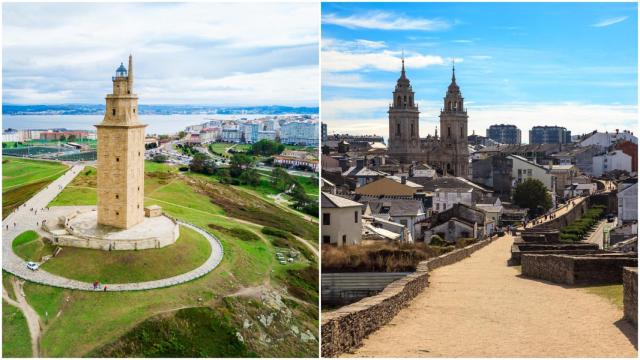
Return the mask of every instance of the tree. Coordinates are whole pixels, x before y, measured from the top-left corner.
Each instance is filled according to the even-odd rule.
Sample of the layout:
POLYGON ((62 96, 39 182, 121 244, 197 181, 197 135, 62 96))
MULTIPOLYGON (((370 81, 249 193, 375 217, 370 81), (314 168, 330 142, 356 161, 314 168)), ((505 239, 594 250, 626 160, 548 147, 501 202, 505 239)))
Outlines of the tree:
POLYGON ((251 168, 253 165, 253 158, 248 155, 240 153, 235 153, 232 157, 230 165, 230 172, 232 177, 239 177, 245 169, 251 168))
POLYGON ((241 181, 245 184, 252 186, 258 186, 260 182, 260 175, 256 169, 248 169, 244 171, 243 171, 241 175, 240 176, 240 181, 241 181))
POLYGON ((70 136, 69 134, 68 141, 72 142, 76 140, 77 139, 76 135, 72 134, 70 136))
POLYGON ((61 135, 59 139, 59 140, 64 142, 65 140, 66 142, 66 137, 65 135, 61 135))
POLYGON ((203 173, 205 168, 205 163, 208 158, 206 155, 201 153, 198 153, 193 156, 189 166, 191 171, 199 173, 203 173))
POLYGON ((513 197, 515 203, 520 207, 529 209, 529 215, 533 217, 543 214, 552 207, 552 201, 551 197, 543 183, 536 179, 528 179, 515 186, 513 197))
POLYGON ((156 154, 152 159, 153 162, 160 163, 165 163, 167 160, 168 159, 166 155, 160 154, 156 154))
POLYGON ((178 134, 179 139, 181 139, 185 137, 186 136, 186 132, 184 131, 180 131, 178 134))
POLYGON ((250 153, 256 155, 266 156, 270 156, 284 152, 285 146, 275 141, 266 139, 262 139, 251 146, 250 153))
POLYGON ((293 184, 294 180, 292 176, 287 173, 284 169, 280 168, 274 168, 271 175, 272 177, 272 185, 275 189, 283 192, 288 190, 293 184))

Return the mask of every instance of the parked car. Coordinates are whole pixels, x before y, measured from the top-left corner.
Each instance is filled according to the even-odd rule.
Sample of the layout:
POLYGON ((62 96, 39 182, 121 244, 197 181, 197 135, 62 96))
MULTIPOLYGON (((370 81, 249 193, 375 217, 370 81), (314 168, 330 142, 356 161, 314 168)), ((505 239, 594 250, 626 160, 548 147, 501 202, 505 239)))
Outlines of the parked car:
POLYGON ((27 268, 33 271, 34 271, 38 270, 39 266, 37 263, 33 262, 27 262, 26 267, 27 265, 27 268))

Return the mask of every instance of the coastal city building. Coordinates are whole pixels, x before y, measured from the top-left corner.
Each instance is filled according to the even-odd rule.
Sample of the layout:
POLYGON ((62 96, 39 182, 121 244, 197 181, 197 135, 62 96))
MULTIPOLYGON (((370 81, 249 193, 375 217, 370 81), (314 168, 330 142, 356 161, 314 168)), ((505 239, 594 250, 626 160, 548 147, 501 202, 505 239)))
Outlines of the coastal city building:
POLYGON ((556 126, 534 126, 529 132, 529 144, 567 144, 571 143, 571 132, 564 127, 556 126))
POLYGON ((501 144, 521 144, 521 131, 514 125, 510 125, 500 124, 498 125, 491 125, 486 131, 486 137, 495 141, 501 144))

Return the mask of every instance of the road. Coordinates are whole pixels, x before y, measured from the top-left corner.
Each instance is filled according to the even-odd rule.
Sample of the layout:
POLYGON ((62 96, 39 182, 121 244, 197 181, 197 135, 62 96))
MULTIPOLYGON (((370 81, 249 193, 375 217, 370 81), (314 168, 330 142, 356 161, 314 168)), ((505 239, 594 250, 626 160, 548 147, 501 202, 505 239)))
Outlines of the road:
POLYGON ((430 274, 430 286, 420 294, 389 323, 368 337, 360 348, 344 356, 369 357, 633 357, 637 356, 637 330, 622 318, 622 311, 605 299, 580 288, 573 288, 521 277, 518 268, 505 266, 514 239, 508 235, 497 240, 460 262, 437 269, 430 274))

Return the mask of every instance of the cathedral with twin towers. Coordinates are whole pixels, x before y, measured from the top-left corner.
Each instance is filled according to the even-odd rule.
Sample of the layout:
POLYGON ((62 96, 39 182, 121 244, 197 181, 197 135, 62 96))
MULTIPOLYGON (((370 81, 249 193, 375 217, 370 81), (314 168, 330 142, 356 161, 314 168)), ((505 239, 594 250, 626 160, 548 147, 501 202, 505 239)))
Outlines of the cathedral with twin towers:
POLYGON ((401 74, 393 93, 393 102, 388 109, 389 121, 388 155, 402 164, 425 163, 439 170, 444 174, 468 178, 469 164, 469 155, 467 133, 468 116, 464 104, 464 99, 456 82, 455 71, 455 65, 452 69, 452 78, 444 99, 443 107, 440 113, 440 122, 441 136, 438 137, 437 128, 435 136, 419 137, 419 111, 410 82, 406 75, 403 57, 401 74))

